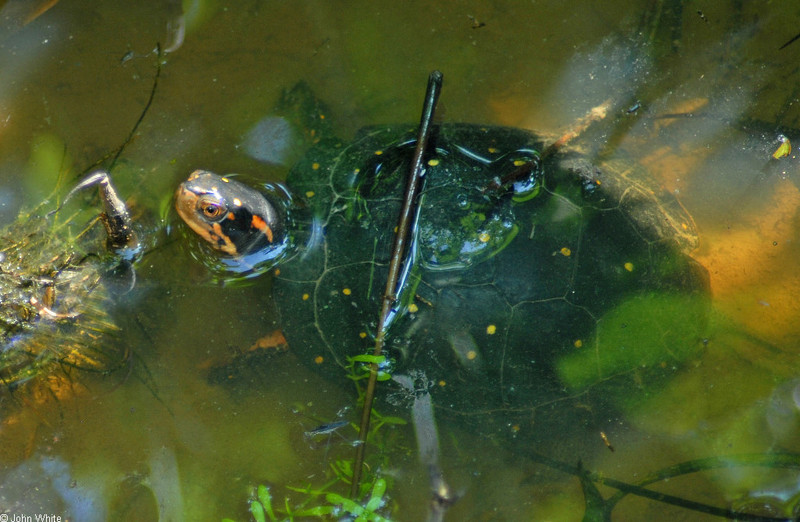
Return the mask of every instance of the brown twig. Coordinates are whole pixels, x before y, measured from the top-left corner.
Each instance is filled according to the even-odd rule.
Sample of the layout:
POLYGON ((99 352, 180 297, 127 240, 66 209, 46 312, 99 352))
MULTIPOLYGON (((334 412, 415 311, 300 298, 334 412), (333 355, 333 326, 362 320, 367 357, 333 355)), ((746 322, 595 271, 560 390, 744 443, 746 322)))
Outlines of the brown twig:
POLYGON ((521 165, 501 178, 492 180, 483 190, 484 193, 499 191, 514 183, 528 178, 535 169, 539 169, 542 162, 550 156, 559 152, 574 139, 578 137, 590 126, 595 122, 603 119, 607 116, 612 100, 607 100, 601 104, 589 110, 586 115, 574 122, 560 137, 544 148, 540 157, 521 165))
POLYGON ((611 106, 611 100, 607 100, 599 105, 590 109, 588 113, 574 123, 554 142, 545 148, 542 154, 543 159, 558 152, 571 141, 579 136, 593 123, 606 117, 611 106))
MULTIPOLYGON (((423 158, 430 135, 434 110, 442 87, 443 74, 438 71, 433 71, 429 78, 412 164, 408 176, 406 188, 393 248, 382 305, 373 355, 377 357, 382 354, 385 334, 385 324, 396 299, 395 292, 402 261, 407 245, 407 237, 415 211, 417 194, 423 166, 423 158)), ((351 489, 351 498, 356 499, 358 494, 372 407, 377 380, 378 368, 376 363, 371 363, 370 374, 366 389, 358 441, 356 445, 356 456, 354 462, 351 489)))

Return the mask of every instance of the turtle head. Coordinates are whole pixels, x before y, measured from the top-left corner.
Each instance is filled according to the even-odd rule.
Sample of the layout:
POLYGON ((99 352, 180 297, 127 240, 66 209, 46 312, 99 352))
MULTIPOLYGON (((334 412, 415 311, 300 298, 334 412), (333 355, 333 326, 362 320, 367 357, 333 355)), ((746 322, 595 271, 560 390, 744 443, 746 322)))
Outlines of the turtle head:
POLYGON ((256 253, 281 249, 285 243, 285 219, 274 202, 261 192, 235 180, 203 170, 196 170, 176 190, 176 209, 179 215, 190 228, 215 249, 229 256, 237 258, 256 253))

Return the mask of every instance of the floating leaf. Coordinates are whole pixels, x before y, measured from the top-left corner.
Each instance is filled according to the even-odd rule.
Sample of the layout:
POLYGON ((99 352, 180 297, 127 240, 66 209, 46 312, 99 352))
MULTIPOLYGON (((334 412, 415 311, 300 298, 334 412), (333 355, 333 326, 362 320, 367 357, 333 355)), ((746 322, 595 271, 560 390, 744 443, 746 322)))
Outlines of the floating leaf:
POLYGON ((781 134, 777 137, 781 144, 775 151, 771 156, 775 159, 779 159, 786 156, 790 154, 791 150, 791 144, 789 140, 786 136, 781 134))

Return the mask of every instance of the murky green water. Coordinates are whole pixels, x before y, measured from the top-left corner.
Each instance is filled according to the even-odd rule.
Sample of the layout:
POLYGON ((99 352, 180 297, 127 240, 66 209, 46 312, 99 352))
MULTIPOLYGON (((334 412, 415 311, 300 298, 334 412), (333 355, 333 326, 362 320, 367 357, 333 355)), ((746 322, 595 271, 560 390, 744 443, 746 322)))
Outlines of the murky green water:
MULTIPOLYGON (((594 145, 602 156, 625 157, 648 166, 659 183, 677 194, 695 218, 702 243, 694 255, 709 271, 714 310, 702 355, 677 371, 674 379, 624 414, 594 411, 595 425, 553 435, 569 452, 532 445, 524 432, 504 440, 483 440, 462 425, 441 425, 443 476, 460 498, 446 513, 451 520, 581 520, 585 509, 580 480, 531 458, 531 452, 546 451, 565 462, 632 485, 661 468, 694 459, 776 451, 800 451, 798 328, 798 170, 793 157, 769 161, 780 132, 800 144, 797 86, 800 42, 778 49, 800 31, 800 11, 773 3, 704 2, 603 5, 592 2, 251 2, 228 6, 213 2, 133 3, 60 2, 23 26, 28 10, 3 22, 0 43, 0 206, 7 221, 21 204, 35 202, 51 192, 57 170, 75 177, 123 143, 147 102, 156 69, 155 45, 168 48, 153 104, 111 175, 160 242, 139 264, 137 289, 125 300, 122 327, 135 356, 131 372, 91 379, 53 397, 4 398, 0 441, 0 514, 70 514, 75 520, 193 520, 246 519, 255 485, 268 484, 280 505, 288 487, 323 486, 331 463, 352 457, 352 429, 310 441, 303 433, 324 422, 356 419, 352 389, 314 376, 289 353, 259 360, 211 383, 208 366, 276 329, 267 276, 245 289, 211 285, 208 273, 181 247, 174 214, 164 217, 170 233, 159 224, 176 184, 197 167, 279 181, 287 169, 262 165, 243 152, 244 136, 273 106, 281 91, 304 79, 330 107, 330 119, 344 137, 366 124, 417 121, 427 73, 437 67, 446 74, 441 119, 522 126, 553 134, 609 97, 614 103, 612 130, 594 145), (186 38, 178 35, 182 15, 186 38)), ((712 505, 775 517, 791 515, 799 491, 795 474, 742 466, 690 474, 649 486, 654 490, 712 505)), ((418 464, 411 427, 383 427, 385 462, 380 472, 390 479, 391 516, 399 520, 424 519, 430 500, 428 471, 418 464)), ((629 494, 613 511, 614 519, 713 519, 696 512, 629 494)), ((606 498, 616 490, 598 486, 606 498)))

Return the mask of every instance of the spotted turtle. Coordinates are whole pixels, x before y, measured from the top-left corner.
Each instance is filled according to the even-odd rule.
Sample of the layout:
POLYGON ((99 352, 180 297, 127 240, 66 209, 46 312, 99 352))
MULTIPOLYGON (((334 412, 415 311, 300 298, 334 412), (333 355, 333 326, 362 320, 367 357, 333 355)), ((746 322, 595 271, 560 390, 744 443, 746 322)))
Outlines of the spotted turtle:
MULTIPOLYGON (((412 374, 418 385, 431 391, 436 406, 498 430, 519 429, 520 422, 532 422, 538 409, 552 408, 567 397, 612 396, 621 401, 674 371, 700 348, 709 294, 707 273, 688 254, 698 243, 693 221, 673 195, 655 189, 642 167, 618 161, 592 162, 573 148, 546 155, 547 141, 528 130, 487 125, 444 123, 435 125, 424 158, 424 177, 415 221, 387 331, 387 373, 412 374), (517 419, 495 415, 502 410, 517 419)), ((350 357, 372 351, 404 186, 417 136, 413 124, 365 127, 350 143, 338 139, 330 129, 325 109, 303 83, 285 94, 269 121, 309 147, 287 175, 285 186, 249 186, 236 178, 198 169, 176 190, 176 207, 183 220, 222 256, 227 267, 247 273, 274 268, 273 291, 289 347, 309 364, 342 379, 350 357)))

